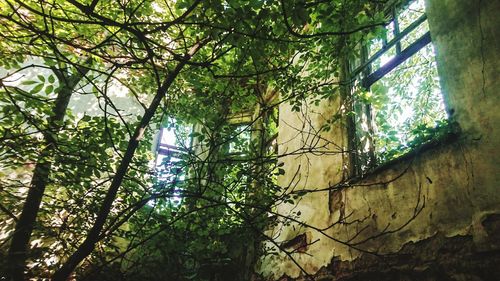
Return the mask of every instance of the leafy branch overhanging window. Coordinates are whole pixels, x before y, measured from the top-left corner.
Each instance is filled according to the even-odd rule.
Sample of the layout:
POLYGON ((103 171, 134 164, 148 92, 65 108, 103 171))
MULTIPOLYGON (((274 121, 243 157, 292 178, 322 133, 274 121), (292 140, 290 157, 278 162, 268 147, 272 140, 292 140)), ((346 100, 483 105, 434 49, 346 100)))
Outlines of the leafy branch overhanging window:
MULTIPOLYGON (((155 172, 158 183, 158 192, 168 193, 170 198, 165 202, 178 206, 182 200, 182 196, 184 182, 189 175, 189 152, 203 154, 203 151, 192 151, 201 149, 193 147, 193 136, 197 136, 198 141, 203 140, 199 138, 204 133, 197 132, 192 128, 187 127, 173 118, 168 118, 166 124, 161 126, 158 134, 155 151, 156 156, 155 163, 155 172)), ((223 162, 232 159, 239 159, 240 165, 248 165, 241 161, 248 156, 250 145, 251 125, 247 123, 230 124, 221 129, 221 133, 225 136, 220 141, 219 161, 223 162)), ((197 156, 191 155, 195 157, 204 157, 200 155, 197 156)), ((202 150, 209 149, 205 146, 202 150)))
POLYGON ((404 154, 435 136, 439 128, 447 126, 447 118, 441 93, 434 54, 423 0, 401 1, 386 8, 389 24, 364 36, 357 45, 357 56, 350 60, 349 71, 353 84, 353 110, 355 114, 356 134, 355 148, 358 162, 356 166, 357 172, 360 173, 404 154))
MULTIPOLYGON (((191 129, 188 127, 180 125, 173 119, 169 118, 166 126, 162 126, 160 129, 156 146, 156 151, 155 168, 159 189, 163 189, 166 187, 170 189, 171 199, 166 201, 175 204, 179 204, 181 199, 182 182, 185 178, 187 171, 187 166, 185 162, 186 155, 191 145, 191 140, 190 135, 191 129)), ((163 190, 157 190, 160 192, 166 192, 163 190)))

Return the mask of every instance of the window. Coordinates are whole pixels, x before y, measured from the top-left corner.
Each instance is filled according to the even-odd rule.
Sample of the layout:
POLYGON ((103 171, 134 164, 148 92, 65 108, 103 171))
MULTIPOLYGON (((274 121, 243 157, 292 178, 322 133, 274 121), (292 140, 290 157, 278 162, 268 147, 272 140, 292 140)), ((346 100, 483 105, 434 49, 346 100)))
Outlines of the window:
POLYGON ((356 133, 355 149, 357 153, 357 172, 360 173, 381 163, 391 160, 408 152, 418 144, 432 137, 432 132, 441 126, 445 126, 447 118, 439 84, 433 47, 422 0, 404 1, 386 8, 389 24, 366 35, 362 41, 357 43, 358 56, 350 61, 349 71, 353 82, 353 91, 356 133))
POLYGON ((159 188, 158 192, 167 194, 167 202, 175 204, 179 204, 181 199, 181 186, 186 176, 187 168, 185 162, 185 157, 191 142, 189 135, 191 130, 187 127, 177 124, 174 119, 169 119, 167 126, 161 127, 158 137, 156 153, 155 167, 159 188))
POLYGON ((234 132, 230 135, 230 139, 228 141, 228 148, 227 150, 229 155, 237 155, 242 156, 247 154, 250 145, 251 133, 250 124, 239 124, 231 126, 234 132))
MULTIPOLYGON (((191 148, 193 135, 199 136, 203 133, 192 133, 193 130, 181 124, 174 119, 169 118, 164 127, 160 128, 156 148, 156 154, 155 167, 158 185, 157 193, 162 194, 165 199, 157 200, 157 202, 164 202, 168 205, 173 206, 180 206, 185 196, 186 189, 188 184, 187 180, 188 174, 189 157, 188 152, 197 148, 191 148)), ((221 170, 220 174, 226 177, 231 176, 238 178, 239 172, 243 170, 248 170, 248 163, 241 160, 248 155, 251 134, 250 125, 245 123, 226 125, 222 130, 226 130, 224 133, 225 138, 220 140, 220 147, 219 154, 212 165, 216 163, 216 167, 221 170)), ((240 184, 246 181, 246 176, 239 176, 239 182, 231 183, 234 185, 240 184)), ((202 154, 205 152, 197 152, 202 154)))

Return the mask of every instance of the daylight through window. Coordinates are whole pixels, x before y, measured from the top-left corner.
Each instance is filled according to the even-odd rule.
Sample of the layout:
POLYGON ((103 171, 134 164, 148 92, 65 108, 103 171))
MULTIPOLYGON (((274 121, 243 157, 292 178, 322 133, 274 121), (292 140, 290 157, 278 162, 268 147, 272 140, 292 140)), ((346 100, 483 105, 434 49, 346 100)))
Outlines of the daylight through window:
POLYGON ((358 170, 360 172, 405 154, 418 145, 433 137, 432 133, 438 128, 446 125, 446 114, 440 88, 435 59, 435 55, 427 22, 423 0, 405 1, 399 5, 394 5, 387 9, 390 21, 388 25, 376 31, 377 36, 373 39, 373 34, 368 35, 358 46, 359 57, 351 61, 351 75, 355 81, 354 92, 354 110, 356 114, 357 149, 360 162, 358 170))
POLYGON ((169 198, 168 203, 179 204, 180 203, 182 190, 181 186, 186 176, 187 165, 185 163, 185 157, 191 142, 189 135, 191 130, 187 127, 175 124, 175 120, 168 120, 170 125, 160 128, 157 145, 157 150, 155 163, 155 167, 159 188, 159 192, 167 193, 171 196, 165 196, 169 198))

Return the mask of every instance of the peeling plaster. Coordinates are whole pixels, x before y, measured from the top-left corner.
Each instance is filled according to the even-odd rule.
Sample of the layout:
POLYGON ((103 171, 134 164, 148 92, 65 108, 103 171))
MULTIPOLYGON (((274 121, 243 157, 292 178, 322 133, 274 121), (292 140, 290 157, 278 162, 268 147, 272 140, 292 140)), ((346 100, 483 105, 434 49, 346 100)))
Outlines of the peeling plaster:
MULTIPOLYGON (((460 270, 494 263, 488 259, 481 263, 481 256, 474 253, 477 249, 498 250, 500 211, 500 158, 499 103, 500 35, 499 22, 500 1, 474 1, 426 0, 427 11, 431 33, 436 48, 438 69, 450 118, 463 129, 459 138, 415 154, 411 157, 378 171, 350 187, 332 191, 308 193, 293 210, 301 210, 301 220, 320 229, 326 229, 323 233, 310 229, 311 241, 318 241, 309 246, 307 252, 292 255, 309 274, 317 274, 319 280, 337 280, 337 277, 317 272, 340 265, 347 275, 366 265, 358 260, 373 259, 369 255, 335 241, 365 242, 354 246, 364 251, 372 251, 378 254, 402 254, 409 248, 418 255, 429 255, 443 247, 460 255, 471 256, 470 265, 458 260, 448 262, 446 256, 440 257, 456 280, 488 280, 460 270), (328 227, 340 218, 345 217, 345 223, 328 227), (478 8, 481 16, 481 33, 478 24, 478 8), (460 248, 462 241, 467 247, 460 248)), ((346 157, 339 153, 319 156, 307 151, 283 158, 286 173, 278 179, 282 186, 292 185, 294 189, 324 189, 342 180, 346 157)), ((318 126, 340 106, 338 101, 325 101, 318 106, 295 114, 287 104, 280 105, 279 153, 289 153, 312 141, 311 135, 294 129, 308 130, 312 126, 318 126)), ((269 280, 277 280, 284 276, 299 280, 303 273, 284 255, 261 257, 257 271, 269 280)), ((344 128, 334 128, 329 134, 322 136, 345 147, 344 128)), ((432 265, 424 263, 412 269, 417 276, 433 275, 436 270, 432 265)), ((283 227, 278 239, 282 241, 297 234, 292 228, 283 227)), ((286 215, 294 206, 279 206, 277 211, 286 215)), ((414 261, 408 260, 406 265, 394 261, 394 266, 405 267, 414 261)), ((329 149, 340 151, 337 146, 329 149)), ((389 267, 387 275, 394 269, 389 267)))

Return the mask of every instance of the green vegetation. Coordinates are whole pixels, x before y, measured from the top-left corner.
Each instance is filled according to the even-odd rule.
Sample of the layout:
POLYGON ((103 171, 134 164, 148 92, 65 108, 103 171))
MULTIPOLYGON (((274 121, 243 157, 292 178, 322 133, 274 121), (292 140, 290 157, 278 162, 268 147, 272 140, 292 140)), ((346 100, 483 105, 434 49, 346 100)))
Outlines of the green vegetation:
MULTIPOLYGON (((438 76, 433 45, 429 43, 421 47, 418 51, 401 62, 387 73, 369 85, 367 90, 356 84, 357 89, 354 93, 356 121, 358 125, 357 136, 359 140, 358 149, 361 158, 372 158, 363 160, 364 170, 369 169, 403 155, 423 144, 433 139, 441 138, 451 130, 446 114, 438 76)), ((428 24, 425 19, 424 0, 415 0, 404 6, 395 6, 389 24, 365 35, 360 39, 354 37, 355 51, 351 60, 354 66, 359 66, 359 58, 364 56, 363 61, 371 60, 362 72, 365 76, 387 67, 399 59, 405 51, 418 42, 429 30, 428 24)))
MULTIPOLYGON (((289 197, 289 187, 277 186, 277 177, 285 173, 277 151, 278 107, 281 102, 291 103, 294 110, 317 105, 323 100, 337 98, 345 84, 340 67, 351 52, 346 37, 378 33, 385 20, 379 3, 372 1, 266 1, 258 0, 96 1, 71 0, 31 1, 0 0, 0 187, 0 276, 19 281, 29 278, 67 280, 70 276, 80 280, 248 280, 257 256, 268 253, 260 247, 262 241, 274 241, 263 230, 278 223, 271 215, 279 204, 296 202, 301 196, 289 197), (164 158, 159 167, 154 164, 155 133, 169 120, 177 120, 171 125, 178 133, 179 145, 191 143, 180 154, 164 158), (234 116, 247 111, 251 117, 235 130, 234 116), (192 131, 180 130, 192 126, 192 131)), ((339 122, 352 111, 344 111, 332 117, 332 123, 339 122)))

